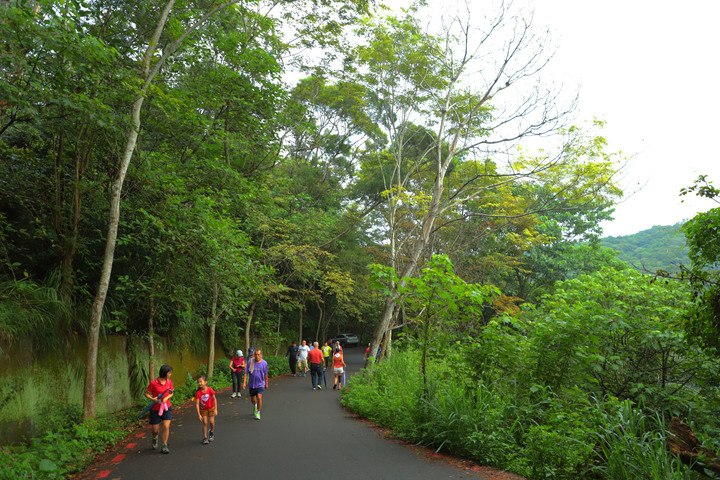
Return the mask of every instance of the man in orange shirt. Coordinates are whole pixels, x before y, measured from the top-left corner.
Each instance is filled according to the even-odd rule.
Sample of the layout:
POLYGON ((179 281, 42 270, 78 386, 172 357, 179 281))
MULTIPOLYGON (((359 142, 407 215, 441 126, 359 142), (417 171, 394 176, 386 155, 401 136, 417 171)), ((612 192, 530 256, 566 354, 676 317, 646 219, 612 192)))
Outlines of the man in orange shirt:
POLYGON ((308 353, 308 359, 310 363, 311 376, 312 380, 313 390, 322 390, 321 382, 322 374, 323 352, 319 347, 319 343, 317 341, 313 343, 314 348, 308 353))

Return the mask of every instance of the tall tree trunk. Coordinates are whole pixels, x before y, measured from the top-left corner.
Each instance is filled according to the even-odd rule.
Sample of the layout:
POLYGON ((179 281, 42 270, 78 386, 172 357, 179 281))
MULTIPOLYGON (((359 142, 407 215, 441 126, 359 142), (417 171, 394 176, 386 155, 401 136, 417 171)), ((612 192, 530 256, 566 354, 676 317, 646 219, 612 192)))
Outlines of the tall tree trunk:
MULTIPOLYGON (((411 252, 410 259, 399 278, 398 285, 394 286, 386 300, 380 322, 375 330, 366 361, 366 368, 374 364, 377 349, 385 335, 392 325, 397 306, 396 302, 398 298, 398 288, 407 284, 409 278, 415 275, 420 258, 425 248, 429 243, 435 221, 438 215, 440 203, 444 189, 443 183, 450 161, 454 156, 454 152, 451 148, 444 162, 440 160, 442 153, 438 152, 437 170, 431 199, 420 236, 415 243, 411 252)), ((438 145, 439 151, 442 145, 438 145)))
POLYGON ((319 317, 316 331, 315 340, 316 340, 322 345, 323 343, 320 336, 321 327, 324 317, 324 310, 322 307, 320 302, 318 302, 318 307, 320 312, 320 316, 319 317))
MULTIPOLYGON (((396 301, 398 294, 392 291, 391 294, 386 298, 381 319, 375 330, 366 359, 365 367, 371 367, 376 360, 376 353, 379 345, 381 345, 381 341, 388 330, 392 322, 394 310, 397 308, 396 301)), ((404 283, 403 279, 400 280, 404 283)))
POLYGON ((163 8, 143 58, 141 76, 142 84, 133 104, 131 114, 131 126, 128 133, 117 176, 111 190, 109 219, 105 250, 98 289, 92 308, 88 338, 88 351, 86 359, 83 401, 83 418, 93 418, 96 413, 95 397, 97 376, 97 360, 99 337, 102 314, 109 286, 118 228, 122 188, 127 171, 137 140, 141 123, 140 114, 145 97, 152 82, 169 57, 187 37, 217 12, 229 6, 239 2, 239 0, 231 0, 213 7, 197 20, 178 37, 164 48, 160 59, 153 60, 156 49, 175 0, 168 0, 163 8))
POLYGON ((299 336, 298 345, 300 345, 302 341, 303 337, 303 307, 301 306, 299 314, 299 336))
POLYGON ((164 7, 152 38, 146 50, 143 65, 142 79, 144 83, 133 104, 131 114, 131 126, 128 133, 116 180, 112 183, 109 218, 105 250, 98 289, 93 305, 88 334, 88 347, 85 370, 85 378, 83 398, 83 418, 93 418, 96 414, 96 406, 95 399, 97 376, 97 361, 101 320, 110 280, 118 229, 122 188, 129 164, 136 144, 141 122, 140 114, 145 97, 150 84, 160 68, 157 64, 151 73, 150 67, 152 58, 175 0, 170 0, 164 7))
POLYGON ((215 352, 215 337, 217 318, 218 285, 217 281, 213 281, 213 294, 211 310, 211 318, 209 338, 209 349, 207 371, 208 379, 213 376, 215 352))
MULTIPOLYGON (((387 357, 388 359, 391 354, 392 335, 393 329, 391 328, 387 330, 387 331, 384 337, 383 341, 381 345, 381 349, 379 357, 377 360, 380 361, 387 357)), ((396 307, 394 317, 397 317, 397 309, 396 307)), ((393 325, 396 323, 393 321, 393 325)))
POLYGON ((149 359, 149 376, 152 380, 155 370, 154 363, 155 365, 155 357, 154 334, 154 325, 155 303, 154 299, 151 295, 150 302, 150 309, 148 321, 148 337, 149 359))
POLYGON ((246 354, 249 350, 250 344, 250 332, 253 319, 256 302, 251 302, 250 309, 248 313, 248 317, 246 321, 245 328, 245 350, 246 354))
POLYGON ((65 132, 61 131, 58 139, 57 150, 54 162, 54 177, 55 189, 53 213, 53 221, 55 233, 61 242, 59 257, 60 278, 59 285, 59 290, 61 297, 64 302, 69 303, 72 285, 69 272, 69 267, 72 263, 71 255, 69 252, 70 243, 67 237, 66 233, 64 217, 63 200, 64 183, 63 178, 63 153, 65 141, 65 132))

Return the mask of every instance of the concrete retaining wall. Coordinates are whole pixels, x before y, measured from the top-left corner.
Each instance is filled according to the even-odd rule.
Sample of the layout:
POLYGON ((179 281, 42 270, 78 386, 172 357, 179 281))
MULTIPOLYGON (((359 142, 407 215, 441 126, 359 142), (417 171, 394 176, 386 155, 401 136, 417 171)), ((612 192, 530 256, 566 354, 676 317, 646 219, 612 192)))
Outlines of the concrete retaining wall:
MULTIPOLYGON (((87 346, 85 339, 77 338, 66 342, 65 347, 56 351, 33 352, 29 342, 19 342, 1 352, 0 359, 0 443, 7 445, 32 438, 39 415, 44 411, 69 405, 82 406, 85 361, 87 346)), ((98 414, 113 412, 134 406, 138 399, 132 396, 131 373, 136 361, 143 363, 146 371, 149 360, 146 343, 123 336, 110 336, 101 340, 98 356, 98 369, 96 407, 98 414)), ((173 383, 180 387, 186 378, 186 372, 191 372, 207 361, 207 354, 198 355, 187 352, 172 352, 166 347, 167 343, 160 339, 161 348, 156 347, 155 372, 151 374, 151 379, 155 377, 160 366, 166 363, 173 367, 173 383)), ((216 360, 225 357, 216 349, 216 360)))

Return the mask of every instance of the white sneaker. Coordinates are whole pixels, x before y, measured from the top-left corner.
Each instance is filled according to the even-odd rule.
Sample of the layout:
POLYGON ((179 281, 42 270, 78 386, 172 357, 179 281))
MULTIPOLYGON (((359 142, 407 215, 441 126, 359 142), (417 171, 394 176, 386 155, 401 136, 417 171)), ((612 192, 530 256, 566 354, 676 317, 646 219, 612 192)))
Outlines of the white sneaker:
POLYGON ((234 398, 238 396, 236 392, 233 392, 231 396, 231 398, 234 398))
POLYGON ((241 397, 241 393, 239 392, 237 392, 237 397, 240 398, 241 397))

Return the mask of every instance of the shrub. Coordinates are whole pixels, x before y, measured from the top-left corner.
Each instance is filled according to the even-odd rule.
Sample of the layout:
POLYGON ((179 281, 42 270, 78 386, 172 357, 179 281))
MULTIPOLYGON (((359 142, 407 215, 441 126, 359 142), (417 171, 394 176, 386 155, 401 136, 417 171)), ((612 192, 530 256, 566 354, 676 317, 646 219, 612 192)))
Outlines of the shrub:
POLYGON ((290 372, 289 367, 288 361, 282 356, 268 355, 263 357, 268 364, 268 376, 271 377, 279 376, 290 372))

